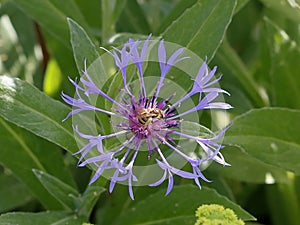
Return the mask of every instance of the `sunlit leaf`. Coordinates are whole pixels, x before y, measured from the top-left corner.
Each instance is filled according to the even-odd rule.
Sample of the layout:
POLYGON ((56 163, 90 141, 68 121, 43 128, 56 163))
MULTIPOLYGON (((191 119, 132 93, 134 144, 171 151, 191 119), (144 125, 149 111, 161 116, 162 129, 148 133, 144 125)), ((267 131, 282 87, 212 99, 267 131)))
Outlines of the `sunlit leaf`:
POLYGON ((0 115, 9 121, 32 132, 33 133, 50 141, 70 151, 74 152, 77 148, 70 122, 61 122, 69 112, 69 108, 60 102, 53 100, 33 86, 21 80, 10 78, 6 76, 0 76, 0 115))
POLYGON ((2 14, 0 19, 0 38, 1 42, 0 49, 1 55, 0 74, 4 74, 8 75, 12 77, 18 77, 36 85, 40 90, 42 87, 42 80, 41 61, 39 54, 40 49, 37 44, 37 39, 36 35, 35 26, 32 25, 33 21, 27 16, 10 1, 9 2, 5 2, 1 8, 4 8, 4 12, 7 14, 2 14))

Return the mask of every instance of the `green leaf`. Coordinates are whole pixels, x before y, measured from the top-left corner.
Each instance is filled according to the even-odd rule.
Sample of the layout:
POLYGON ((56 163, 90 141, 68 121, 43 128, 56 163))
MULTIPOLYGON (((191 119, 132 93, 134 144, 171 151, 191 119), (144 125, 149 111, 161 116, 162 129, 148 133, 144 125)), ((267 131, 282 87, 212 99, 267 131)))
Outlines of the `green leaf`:
POLYGON ((238 0, 237 3, 237 5, 235 9, 235 13, 239 12, 249 1, 250 0, 238 0))
POLYGON ((64 225, 68 224, 73 225, 82 225, 86 220, 73 214, 66 212, 54 212, 48 211, 50 212, 33 213, 17 212, 4 214, 0 216, 0 224, 7 225, 13 224, 24 225, 42 225, 40 224, 47 225, 64 225))
POLYGON ((75 199, 79 197, 79 194, 76 189, 63 182, 57 178, 45 172, 39 170, 33 169, 34 173, 41 183, 48 191, 51 195, 57 199, 63 206, 70 210, 75 210, 75 199))
POLYGON ((227 208, 231 208, 236 213, 238 217, 244 220, 254 220, 255 218, 234 203, 230 201, 213 190, 205 187, 200 191, 198 187, 191 185, 184 186, 176 186, 169 195, 164 197, 165 190, 161 190, 154 194, 139 202, 127 210, 121 212, 120 216, 117 219, 114 224, 132 225, 139 224, 151 224, 155 225, 172 224, 176 225, 187 224, 194 224, 196 219, 195 216, 195 211, 201 204, 211 204, 213 203, 222 205, 227 208), (168 207, 157 207, 163 205, 168 207))
POLYGON ((289 173, 289 182, 284 184, 280 184, 268 185, 266 188, 266 200, 267 200, 270 212, 272 224, 281 225, 281 224, 298 225, 300 219, 300 215, 299 213, 300 209, 300 205, 297 198, 299 191, 296 187, 294 181, 295 177, 289 173))
POLYGON ((80 198, 80 203, 78 209, 78 215, 80 215, 84 216, 88 218, 90 215, 97 201, 100 196, 106 189, 102 187, 98 186, 88 186, 84 193, 83 194, 80 198))
POLYGON ((56 39, 63 43, 66 47, 70 48, 68 28, 67 17, 71 17, 77 21, 87 28, 89 28, 84 18, 76 4, 73 0, 62 1, 54 0, 45 0, 41 1, 37 0, 30 0, 26 1, 20 0, 13 0, 16 4, 19 7, 29 16, 33 18, 39 25, 56 39))
POLYGON ((41 59, 38 58, 35 51, 36 49, 37 36, 33 26, 32 25, 33 21, 27 16, 10 1, 4 3, 1 7, 4 11, 6 15, 1 14, 0 23, 0 38, 2 43, 0 52, 1 52, 2 57, 0 69, 0 74, 8 74, 13 77, 18 77, 32 83, 33 81, 37 87, 42 88, 42 80, 41 59))
MULTIPOLYGON (((44 32, 45 43, 46 43, 49 54, 53 60, 54 59, 57 63, 60 69, 62 76, 61 90, 62 90, 66 93, 74 93, 74 87, 69 81, 66 76, 69 76, 74 79, 74 77, 78 76, 78 72, 72 51, 71 47, 67 47, 46 32, 44 32)), ((59 98, 60 99, 62 99, 58 96, 54 96, 59 98)), ((70 40, 67 41, 70 42, 70 40)))
MULTIPOLYGON (((28 188, 39 201, 48 209, 62 209, 61 205, 50 195, 38 181, 31 170, 34 168, 54 174, 59 178, 71 185, 75 185, 63 162, 62 155, 59 148, 52 144, 38 137, 27 131, 7 122, 0 118, 0 143, 1 147, 0 156, 0 163, 13 172, 15 176, 19 178, 28 188)), ((13 194, 12 191, 9 196, 13 194)))
POLYGON ((262 225, 264 224, 252 222, 247 222, 244 224, 249 225, 262 225))
POLYGON ((260 183, 264 183, 268 184, 276 182, 283 183, 287 182, 286 171, 280 168, 267 164, 256 158, 247 154, 243 148, 235 146, 227 146, 221 151, 226 161, 232 166, 228 167, 224 167, 216 163, 212 163, 209 168, 210 171, 214 171, 217 174, 223 177, 227 177, 236 180, 245 182, 260 183), (247 174, 247 176, 244 175, 247 174))
POLYGON ((82 14, 81 10, 74 0, 63 0, 65 1, 57 0, 49 0, 52 4, 53 5, 58 9, 67 17, 69 17, 77 21, 77 23, 81 24, 81 26, 85 27, 87 30, 89 27, 85 19, 83 14, 82 14))
POLYGON ((184 0, 180 0, 171 11, 163 20, 156 34, 162 33, 166 28, 172 24, 174 20, 175 20, 188 8, 192 7, 197 1, 198 0, 190 0, 188 1, 184 0))
POLYGON ((0 115, 7 120, 18 125, 19 126, 24 128, 39 136, 44 138, 72 152, 76 151, 77 147, 70 122, 70 120, 63 123, 62 121, 70 111, 68 107, 58 101, 55 101, 33 86, 23 81, 16 78, 12 78, 5 76, 0 76, 0 115))
MULTIPOLYGON (((186 9, 191 7, 195 4, 197 0, 190 0, 188 1, 184 0, 180 0, 171 11, 163 20, 157 32, 154 33, 158 34, 161 33, 169 26, 173 23, 173 21, 177 19, 186 9)), ((237 1, 237 5, 235 8, 235 14, 247 4, 249 0, 239 0, 237 1)))
POLYGON ((268 42, 268 47, 271 57, 271 66, 270 71, 271 89, 270 91, 272 106, 287 107, 292 108, 299 109, 300 105, 300 77, 295 71, 300 71, 300 64, 297 62, 300 57, 300 49, 298 45, 286 34, 284 30, 277 26, 270 20, 267 17, 265 20, 265 28, 267 31, 265 37, 268 42), (277 49, 276 51, 273 49, 277 49))
POLYGON ((88 5, 86 1, 79 0, 75 0, 77 4, 85 18, 85 19, 91 28, 92 29, 91 32, 93 32, 95 36, 99 37, 102 35, 101 34, 102 14, 98 12, 101 12, 101 1, 95 0, 89 0, 88 3, 88 5))
POLYGON ((99 186, 88 186, 83 195, 79 195, 76 189, 67 184, 53 176, 42 171, 36 170, 34 168, 33 172, 42 184, 48 191, 51 195, 57 199, 65 208, 74 212, 78 212, 78 215, 88 219, 93 208, 102 192, 103 192, 107 189, 99 186))
POLYGON ((235 51, 230 45, 228 41, 225 39, 219 49, 215 57, 218 65, 220 65, 220 69, 228 76, 232 79, 228 82, 233 86, 231 88, 235 91, 236 95, 233 94, 233 97, 239 95, 239 98, 234 99, 238 103, 235 105, 240 105, 244 104, 249 107, 251 106, 251 102, 255 107, 263 107, 267 105, 266 101, 261 95, 259 91, 257 82, 254 79, 252 75, 249 70, 241 59, 235 51), (246 96, 252 101, 247 104, 247 100, 246 96))
MULTIPOLYGON (((142 40, 142 41, 147 39, 148 37, 148 35, 133 33, 129 33, 125 32, 127 33, 119 33, 115 35, 111 38, 112 43, 114 46, 117 45, 122 45, 127 42, 130 38, 134 40, 142 40)), ((151 39, 152 41, 153 37, 153 35, 151 39)))
POLYGON ((20 0, 14 0, 18 7, 19 7, 26 12, 29 16, 34 18, 39 24, 53 36, 60 41, 65 45, 70 47, 70 44, 68 42, 69 33, 68 35, 66 16, 58 9, 48 0, 41 1, 37 0, 30 0, 26 1, 20 0))
POLYGON ((284 0, 280 1, 268 0, 261 0, 266 6, 272 9, 278 13, 280 13, 280 16, 284 16, 287 18, 299 23, 300 21, 300 4, 295 2, 296 1, 284 0))
POLYGON ((174 42, 186 47, 194 52, 204 59, 206 56, 210 62, 213 57, 222 40, 233 15, 234 9, 236 4, 236 0, 230 0, 226 1, 218 0, 203 0, 198 2, 186 10, 161 34, 165 39, 167 41, 174 42), (185 32, 182 32, 182 28, 184 28, 185 32))
POLYGON ((118 28, 123 32, 128 32, 149 35, 150 31, 150 28, 142 9, 136 0, 129 0, 131 1, 127 1, 127 2, 118 21, 118 28))
MULTIPOLYGON (((109 68, 110 63, 104 67, 102 60, 98 51, 95 45, 91 40, 83 28, 74 21, 72 19, 68 19, 69 27, 70 27, 71 41, 74 56, 77 66, 80 75, 84 69, 84 63, 86 63, 87 70, 94 83, 101 89, 103 85, 107 80, 110 73, 106 71, 107 67, 109 68)), ((103 129, 109 128, 109 124, 108 117, 103 114, 97 114, 97 119, 98 117, 103 129)), ((89 99, 92 104, 96 105, 98 96, 90 96, 89 99)), ((85 122, 95 126, 94 120, 92 121, 92 117, 88 118, 89 121, 85 122)))
POLYGON ((108 43, 111 36, 115 35, 115 25, 126 3, 126 0, 103 0, 102 2, 101 0, 102 6, 102 37, 103 43, 108 43))
POLYGON ((157 31, 161 24, 161 22, 178 1, 179 0, 161 0, 159 1, 137 1, 140 6, 142 9, 143 13, 147 19, 147 22, 149 26, 151 31, 157 33, 155 34, 159 33, 157 31))
POLYGON ((90 67, 89 72, 92 68, 92 74, 90 75, 93 75, 98 78, 100 83, 105 81, 106 77, 106 73, 104 71, 104 67, 100 58, 100 55, 95 44, 93 43, 91 39, 83 28, 77 23, 73 20, 69 18, 68 17, 68 22, 70 31, 71 41, 73 52, 74 57, 79 72, 81 75, 84 68, 84 62, 86 59, 87 68, 90 67))
POLYGON ((300 129, 300 111, 281 108, 264 108, 249 111, 249 112, 237 117, 233 122, 233 125, 226 134, 224 141, 224 143, 228 144, 241 146, 245 151, 248 154, 256 158, 265 163, 292 171, 300 175, 300 141, 299 137, 300 129))
POLYGON ((27 188, 23 183, 19 182, 16 178, 11 175, 4 174, 0 174, 0 200, 1 198, 0 205, 0 213, 3 212, 11 210, 15 208, 23 205, 29 202, 33 197, 29 192, 27 188))

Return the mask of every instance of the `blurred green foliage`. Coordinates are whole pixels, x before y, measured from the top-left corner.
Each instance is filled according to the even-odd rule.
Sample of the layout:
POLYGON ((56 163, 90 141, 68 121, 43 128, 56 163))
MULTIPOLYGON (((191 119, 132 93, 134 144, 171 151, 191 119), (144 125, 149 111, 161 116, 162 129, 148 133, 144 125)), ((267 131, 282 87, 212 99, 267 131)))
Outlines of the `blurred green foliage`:
MULTIPOLYGON (((294 0, 145 0, 64 0, 0 0, 0 7, 0 200, 0 224, 19 224, 23 225, 42 224, 81 224, 90 222, 94 224, 195 224, 194 212, 199 205, 216 203, 232 209, 244 221, 258 219, 248 224, 298 225, 300 220, 300 142, 300 28, 300 0, 294 0), (226 160, 232 165, 229 169, 214 164, 204 173, 215 182, 205 184, 202 190, 180 179, 169 197, 163 197, 164 188, 136 187, 136 201, 129 200, 126 187, 119 185, 111 196, 106 191, 106 180, 100 179, 95 185, 87 186, 91 171, 87 168, 76 168, 76 160, 71 154, 78 150, 73 134, 71 121, 61 122, 70 109, 62 103, 60 98, 61 90, 71 95, 74 90, 68 79, 78 77, 82 72, 84 59, 89 66, 103 53, 99 47, 117 46, 130 38, 145 39, 151 32, 154 38, 161 38, 188 48, 203 59, 207 56, 210 66, 216 65, 223 76, 220 85, 231 94, 225 98, 234 108, 227 114, 234 122, 224 141, 227 147, 223 150, 226 160)), ((98 73, 100 83, 107 79, 103 65, 97 63, 92 69, 98 73)), ((119 80, 114 79, 111 86, 104 85, 113 96, 116 91, 119 80)), ((103 130, 108 119, 99 117, 103 130)), ((183 78, 179 83, 185 84, 183 78)))

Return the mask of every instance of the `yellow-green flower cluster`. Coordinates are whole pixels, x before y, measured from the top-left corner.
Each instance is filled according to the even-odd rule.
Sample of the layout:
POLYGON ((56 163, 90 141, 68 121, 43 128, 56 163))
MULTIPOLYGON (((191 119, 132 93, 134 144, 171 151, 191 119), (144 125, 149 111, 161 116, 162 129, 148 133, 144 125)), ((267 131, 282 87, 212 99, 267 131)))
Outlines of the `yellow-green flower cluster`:
POLYGON ((242 220, 238 219, 235 213, 231 209, 227 208, 226 209, 221 205, 213 204, 209 204, 211 205, 203 205, 199 207, 196 211, 196 215, 197 219, 195 225, 243 225, 245 224, 242 220))

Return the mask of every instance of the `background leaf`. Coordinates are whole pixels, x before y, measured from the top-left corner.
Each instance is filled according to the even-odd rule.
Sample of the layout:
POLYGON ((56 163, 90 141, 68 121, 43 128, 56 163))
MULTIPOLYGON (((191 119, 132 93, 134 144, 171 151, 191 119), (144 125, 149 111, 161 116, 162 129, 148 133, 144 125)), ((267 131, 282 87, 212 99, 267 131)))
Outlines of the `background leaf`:
POLYGON ((78 209, 78 214, 84 216, 88 218, 92 212, 93 209, 97 201, 100 196, 106 189, 102 187, 98 186, 91 186, 89 185, 86 189, 82 196, 81 196, 79 201, 80 203, 80 205, 78 209))
POLYGON ((115 30, 115 25, 126 3, 126 1, 122 0, 103 0, 102 2, 101 0, 102 6, 102 39, 104 43, 108 43, 110 37, 114 35, 116 31, 115 30))
POLYGON ((229 92, 239 97, 228 98, 230 103, 231 101, 233 106, 237 105, 237 113, 245 112, 245 108, 247 110, 254 107, 262 107, 267 105, 266 99, 264 99, 259 91, 258 85, 247 67, 235 51, 230 45, 225 38, 216 55, 215 60, 224 74, 228 74, 228 77, 225 77, 225 86, 229 92))
POLYGON ((143 200, 127 210, 122 212, 115 222, 114 224, 119 224, 121 223, 125 225, 130 224, 132 225, 137 224, 143 224, 151 222, 151 224, 191 224, 195 223, 195 210, 202 204, 220 204, 235 211, 238 217, 245 220, 253 220, 253 217, 234 203, 223 197, 213 190, 206 188, 199 190, 198 186, 186 185, 184 186, 179 186, 175 187, 170 195, 164 197, 165 190, 159 191, 143 200), (156 207, 160 205, 164 205, 169 207, 156 207))
POLYGON ((50 212, 34 213, 21 213, 23 212, 10 213, 4 214, 0 216, 0 223, 3 224, 8 224, 29 225, 39 225, 43 224, 48 225, 63 225, 68 224, 77 225, 81 225, 85 222, 87 222, 82 218, 76 216, 76 215, 66 212, 52 212, 48 211, 50 212))
POLYGON ((36 85, 40 90, 42 87, 42 71, 41 60, 38 54, 36 43, 38 39, 35 34, 35 26, 32 25, 33 21, 27 16, 10 1, 7 1, 1 6, 0 11, 0 39, 2 43, 0 46, 1 58, 0 75, 4 74, 9 75, 13 77, 18 77, 31 83, 36 85))
POLYGON ((246 153, 247 151, 241 147, 235 146, 226 146, 222 153, 228 163, 232 165, 229 167, 224 167, 216 163, 212 163, 209 168, 209 171, 214 171, 216 174, 236 180, 245 182, 256 183, 272 183, 276 182, 283 183, 287 182, 286 171, 283 169, 267 164, 260 160, 246 153))
POLYGON ((66 46, 70 46, 70 45, 67 40, 68 40, 69 35, 67 29, 66 30, 67 26, 66 16, 58 9, 48 0, 43 1, 35 0, 24 1, 20 0, 14 0, 15 3, 30 16, 40 23, 42 27, 53 36, 60 41, 66 46))
POLYGON ((127 32, 143 34, 147 35, 152 32, 150 32, 150 28, 147 19, 144 14, 141 7, 137 2, 136 0, 128 0, 130 1, 126 1, 126 4, 121 14, 117 24, 117 30, 120 32, 124 31, 127 32))
POLYGON ((55 146, 48 142, 34 135, 29 132, 3 120, 4 119, 0 119, 0 142, 1 146, 0 157, 0 161, 4 166, 12 171, 16 177, 17 177, 26 185, 36 198, 38 198, 43 205, 48 209, 62 209, 61 205, 50 195, 38 181, 32 172, 32 168, 34 168, 54 174, 59 178, 64 180, 70 185, 74 186, 74 182, 65 167, 60 150, 55 146))
POLYGON ((250 155, 260 160, 265 163, 292 171, 300 175, 300 164, 299 160, 300 154, 300 138, 299 140, 300 126, 295 125, 300 121, 300 111, 281 108, 264 108, 262 109, 252 110, 249 112, 238 117, 234 121, 234 125, 229 130, 225 137, 224 142, 228 144, 235 144, 241 146, 250 155))
POLYGON ((300 21, 300 6, 299 2, 295 1, 294 1, 285 0, 281 1, 265 0, 261 0, 261 2, 265 4, 268 7, 278 12, 285 17, 286 17, 299 23, 300 21))
POLYGON ((34 173, 41 183, 53 197, 57 199, 62 205, 66 207, 66 209, 73 210, 75 210, 75 199, 79 197, 79 192, 78 194, 77 190, 65 183, 55 177, 50 175, 45 172, 39 170, 33 169, 34 173))
POLYGON ((275 24, 269 19, 265 18, 265 24, 264 28, 267 30, 265 39, 266 38, 268 42, 268 47, 269 53, 271 57, 271 61, 270 74, 269 74, 271 85, 270 89, 271 103, 273 106, 286 107, 298 109, 300 108, 300 76, 295 76, 295 71, 299 71, 300 67, 297 59, 300 57, 300 48, 293 39, 292 41, 286 32, 275 24), (272 49, 277 49, 277 51, 272 51, 272 49))
POLYGON ((171 25, 173 21, 180 17, 183 12, 187 9, 193 6, 197 1, 198 0, 192 0, 188 1, 184 0, 181 0, 174 6, 170 12, 163 20, 160 25, 160 26, 157 31, 157 34, 162 33, 165 29, 166 31, 167 27, 171 25))
POLYGON ((15 3, 30 16, 36 20, 41 26, 44 29, 50 34, 69 48, 71 47, 69 42, 69 38, 67 21, 67 17, 71 17, 82 23, 87 28, 87 24, 79 9, 76 4, 74 0, 69 0, 62 2, 55 0, 47 0, 43 1, 33 0, 24 1, 20 0, 14 0, 15 3))
MULTIPOLYGON (((83 25, 89 33, 89 28, 77 5, 74 0, 68 0, 64 2, 64 4, 59 1, 53 0, 38 1, 34 0, 24 1, 17 0, 13 2, 29 16, 34 19, 39 26, 36 26, 36 31, 39 37, 39 43, 42 47, 45 67, 47 64, 47 57, 51 56, 51 57, 56 59, 62 73, 66 78, 68 74, 73 77, 77 74, 74 60, 72 56, 69 31, 67 21, 67 17, 73 18, 82 23, 83 25)), ((73 88, 65 78, 62 82, 62 88, 67 92, 73 88)))
POLYGON ((76 62, 79 74, 83 74, 84 66, 85 61, 86 63, 86 68, 90 76, 92 77, 96 84, 100 85, 106 81, 109 74, 105 69, 104 65, 100 57, 100 53, 95 44, 91 39, 84 29, 76 22, 68 17, 68 22, 70 31, 71 41, 73 52, 74 58, 76 62))
POLYGON ((62 123, 63 120, 69 112, 69 108, 63 104, 50 98, 30 84, 18 79, 13 79, 6 76, 0 76, 0 115, 6 119, 34 133, 35 134, 48 140, 72 152, 76 151, 77 148, 70 122, 66 122, 62 123))
POLYGON ((161 34, 166 40, 170 42, 174 42, 186 47, 191 50, 197 54, 203 59, 207 57, 209 61, 214 55, 216 50, 220 44, 224 36, 226 30, 231 20, 233 13, 233 11, 236 5, 236 1, 234 0, 223 1, 219 0, 205 0, 197 2, 190 8, 183 12, 181 16, 177 19, 161 34), (185 32, 182 32, 182 27, 185 27, 185 32))
POLYGON ((20 182, 12 175, 5 174, 1 174, 0 177, 0 200, 1 198, 0 205, 0 213, 6 212, 7 211, 12 210, 17 207, 24 205, 33 199, 33 197, 28 190, 28 189, 24 184, 20 182), (10 193, 14 193, 13 195, 10 193))

